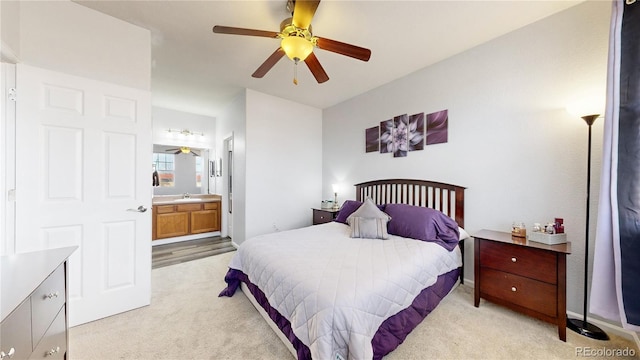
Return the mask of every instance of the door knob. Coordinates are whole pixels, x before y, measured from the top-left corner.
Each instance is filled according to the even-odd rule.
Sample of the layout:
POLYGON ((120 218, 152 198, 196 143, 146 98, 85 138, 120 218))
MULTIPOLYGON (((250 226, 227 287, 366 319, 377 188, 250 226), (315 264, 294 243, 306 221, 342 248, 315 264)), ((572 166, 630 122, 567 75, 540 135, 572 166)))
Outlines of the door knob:
POLYGON ((142 213, 147 211, 147 207, 146 209, 143 205, 141 205, 136 209, 130 208, 126 210, 129 211, 136 212, 140 212, 142 213))

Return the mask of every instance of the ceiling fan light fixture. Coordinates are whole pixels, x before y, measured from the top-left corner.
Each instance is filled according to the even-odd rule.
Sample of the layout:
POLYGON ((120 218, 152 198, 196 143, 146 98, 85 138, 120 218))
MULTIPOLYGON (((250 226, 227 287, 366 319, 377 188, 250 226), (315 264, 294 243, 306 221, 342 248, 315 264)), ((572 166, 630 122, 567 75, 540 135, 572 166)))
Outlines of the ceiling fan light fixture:
POLYGON ((313 43, 303 37, 292 35, 283 38, 281 42, 281 46, 287 56, 292 60, 304 61, 309 55, 313 50, 313 43))
POLYGON ((189 154, 191 152, 191 148, 189 147, 180 147, 180 151, 185 154, 189 154))

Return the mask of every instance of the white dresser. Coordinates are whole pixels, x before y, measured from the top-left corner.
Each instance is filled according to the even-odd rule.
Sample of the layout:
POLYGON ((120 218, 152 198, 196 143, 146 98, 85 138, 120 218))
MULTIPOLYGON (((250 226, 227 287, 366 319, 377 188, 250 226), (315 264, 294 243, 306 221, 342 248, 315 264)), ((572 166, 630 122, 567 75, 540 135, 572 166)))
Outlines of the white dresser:
POLYGON ((68 292, 67 259, 78 247, 68 247, 0 257, 0 319, 0 359, 68 359, 68 321, 67 308, 68 292))

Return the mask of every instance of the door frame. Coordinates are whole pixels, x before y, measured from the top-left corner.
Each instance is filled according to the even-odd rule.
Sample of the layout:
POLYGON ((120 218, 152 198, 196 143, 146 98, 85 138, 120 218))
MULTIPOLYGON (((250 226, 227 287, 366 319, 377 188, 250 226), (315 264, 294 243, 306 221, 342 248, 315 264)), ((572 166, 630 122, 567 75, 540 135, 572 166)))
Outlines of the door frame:
POLYGON ((226 236, 233 239, 233 207, 232 205, 233 197, 232 193, 233 189, 233 184, 232 182, 235 177, 233 172, 234 168, 233 166, 234 135, 233 133, 223 139, 222 154, 221 158, 222 160, 222 166, 223 198, 225 205, 222 207, 227 210, 224 211, 226 222, 226 236))
POLYGON ((0 208, 0 255, 11 255, 15 253, 15 170, 16 138, 15 134, 16 120, 16 101, 9 99, 11 90, 16 88, 16 64, 2 62, 0 65, 0 98, 0 137, 4 146, 0 148, 0 154, 2 154, 0 161, 0 191, 3 202, 0 208))

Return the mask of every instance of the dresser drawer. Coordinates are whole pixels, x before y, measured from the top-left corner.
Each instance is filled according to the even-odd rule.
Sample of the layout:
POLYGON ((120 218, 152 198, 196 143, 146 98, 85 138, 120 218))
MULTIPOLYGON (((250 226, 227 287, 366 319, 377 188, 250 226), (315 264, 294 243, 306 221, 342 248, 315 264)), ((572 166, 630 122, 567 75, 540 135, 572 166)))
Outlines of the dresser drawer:
POLYGON ((318 224, 322 224, 330 222, 334 220, 337 213, 336 211, 323 210, 313 209, 313 223, 314 225, 318 224))
POLYGON ((480 283, 481 285, 480 292, 541 313, 555 318, 557 314, 557 290, 556 286, 524 277, 488 268, 481 269, 480 283))
POLYGON ((34 343, 40 340, 64 304, 65 300, 65 279, 63 266, 60 266, 35 290, 31 297, 32 315, 32 336, 34 343))
POLYGON ((66 320, 65 309, 64 306, 59 312, 42 339, 37 345, 29 359, 47 359, 49 360, 64 359, 67 349, 66 328, 65 324, 66 320))
POLYGON ((555 253, 533 248, 510 244, 501 243, 490 241, 480 241, 480 261, 482 266, 546 282, 552 284, 557 284, 557 261, 555 253))
POLYGON ((30 298, 27 298, 0 324, 0 350, 8 354, 12 348, 14 352, 12 359, 27 359, 32 350, 31 331, 31 309, 30 298))
POLYGON ((156 208, 158 214, 160 214, 171 213, 175 211, 175 209, 174 205, 157 205, 156 208))
POLYGON ((207 202, 209 203, 204 203, 204 210, 214 210, 219 209, 219 202, 207 202))
POLYGON ((176 210, 179 212, 196 211, 201 210, 202 203, 194 203, 192 204, 184 204, 178 205, 176 206, 176 210))

